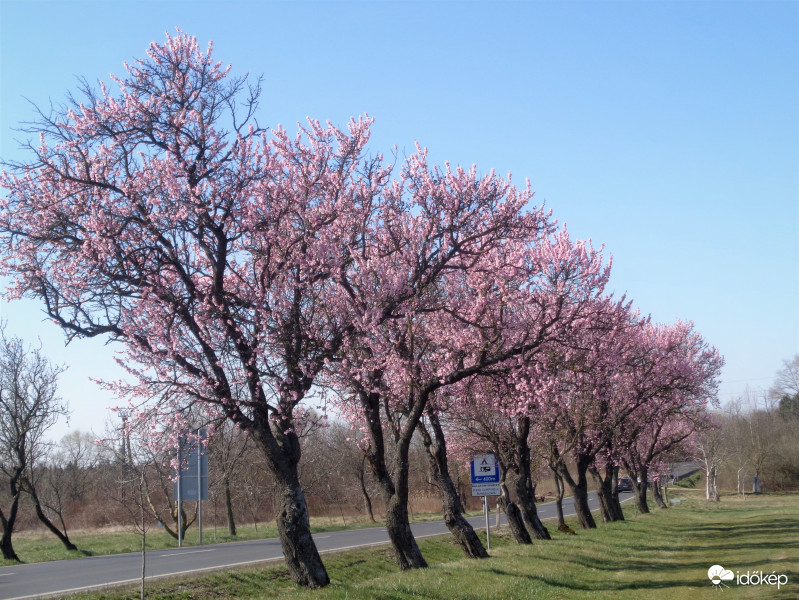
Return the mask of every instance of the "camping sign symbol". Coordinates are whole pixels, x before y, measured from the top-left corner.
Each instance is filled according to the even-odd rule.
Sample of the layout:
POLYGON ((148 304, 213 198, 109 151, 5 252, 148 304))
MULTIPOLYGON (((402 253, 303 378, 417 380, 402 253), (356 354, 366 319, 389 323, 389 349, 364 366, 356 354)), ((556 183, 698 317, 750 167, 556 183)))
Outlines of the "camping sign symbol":
POLYGON ((494 454, 480 454, 475 456, 471 463, 471 474, 472 496, 496 496, 500 495, 499 483, 500 481, 500 474, 496 458, 494 454))
POLYGON ((497 472, 496 459, 493 454, 483 454, 481 455, 476 455, 473 462, 474 474, 473 481, 476 483, 484 483, 498 481, 497 472))

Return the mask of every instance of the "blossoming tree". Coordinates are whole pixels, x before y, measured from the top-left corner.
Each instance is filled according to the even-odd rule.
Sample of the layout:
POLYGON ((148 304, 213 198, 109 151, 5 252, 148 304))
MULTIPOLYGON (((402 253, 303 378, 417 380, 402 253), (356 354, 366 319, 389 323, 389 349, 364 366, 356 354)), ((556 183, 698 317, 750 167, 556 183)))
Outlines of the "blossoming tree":
POLYGON ((98 92, 84 82, 81 99, 53 114, 43 115, 31 129, 40 135, 29 162, 10 166, 0 181, 9 194, 0 201, 0 237, 3 270, 14 277, 13 294, 40 298, 49 317, 71 336, 105 336, 124 345, 119 361, 133 374, 132 382, 118 388, 131 402, 128 424, 150 427, 152 441, 160 430, 174 437, 195 418, 225 416, 250 434, 263 451, 278 486, 276 520, 289 572, 296 583, 311 587, 326 585, 328 577, 311 537, 307 509, 296 471, 301 452, 297 431, 298 408, 323 365, 343 341, 349 323, 328 307, 332 274, 339 272, 352 226, 384 180, 384 172, 361 156, 369 134, 370 119, 352 121, 347 132, 312 121, 293 139, 280 127, 269 135, 254 122, 260 85, 235 78, 191 37, 180 32, 162 44, 152 43, 145 58, 126 66, 127 76, 114 79, 120 90, 115 95, 102 83, 98 92))

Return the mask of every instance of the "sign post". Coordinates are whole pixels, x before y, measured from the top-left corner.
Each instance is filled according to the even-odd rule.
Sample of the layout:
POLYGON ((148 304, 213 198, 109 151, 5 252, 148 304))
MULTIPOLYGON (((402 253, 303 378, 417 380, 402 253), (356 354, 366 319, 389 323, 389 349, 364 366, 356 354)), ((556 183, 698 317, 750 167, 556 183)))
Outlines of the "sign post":
POLYGON ((490 529, 488 503, 487 496, 500 496, 500 470, 496 457, 492 454, 481 454, 475 456, 471 463, 471 478, 472 496, 482 496, 486 523, 487 541, 487 549, 490 549, 490 529))
POLYGON ((202 544, 202 500, 208 500, 208 474, 207 453, 205 449, 207 441, 207 431, 204 427, 191 433, 187 431, 180 436, 177 454, 179 467, 174 486, 174 494, 178 504, 178 545, 182 547, 182 501, 198 501, 198 515, 199 543, 202 544))

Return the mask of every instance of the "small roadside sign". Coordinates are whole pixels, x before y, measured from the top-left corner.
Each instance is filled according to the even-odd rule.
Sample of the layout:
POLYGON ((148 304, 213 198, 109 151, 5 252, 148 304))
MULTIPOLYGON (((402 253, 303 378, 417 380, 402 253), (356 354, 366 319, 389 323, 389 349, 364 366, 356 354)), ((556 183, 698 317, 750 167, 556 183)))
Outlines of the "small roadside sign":
POLYGON ((475 456, 471 463, 471 474, 472 496, 500 496, 500 472, 496 457, 492 454, 481 454, 475 456))

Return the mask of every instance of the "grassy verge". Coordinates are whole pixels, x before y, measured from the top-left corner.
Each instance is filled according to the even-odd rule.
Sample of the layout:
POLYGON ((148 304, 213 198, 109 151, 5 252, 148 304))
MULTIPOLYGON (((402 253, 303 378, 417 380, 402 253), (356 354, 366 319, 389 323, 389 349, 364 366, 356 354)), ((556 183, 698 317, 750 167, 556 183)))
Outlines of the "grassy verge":
MULTIPOLYGON (((333 583, 320 591, 299 590, 288 579, 285 569, 278 565, 208 574, 187 579, 158 580, 147 583, 147 598, 163 600, 288 598, 297 600, 434 598, 438 600, 484 600, 488 598, 516 599, 647 598, 691 599, 720 598, 707 576, 708 567, 717 563, 734 572, 759 571, 786 575, 789 582, 778 591, 775 585, 743 586, 730 581, 725 598, 797 598, 799 588, 799 494, 751 496, 744 500, 731 496, 716 504, 706 504, 697 492, 676 493, 682 502, 667 511, 657 511, 649 515, 636 515, 634 507, 626 506, 628 520, 567 536, 554 532, 554 540, 523 547, 515 545, 504 535, 492 535, 492 558, 483 561, 467 560, 447 536, 419 541, 431 568, 399 574, 387 548, 349 551, 324 556, 333 583)), ((125 600, 139 597, 135 587, 76 596, 85 600, 125 600)))

